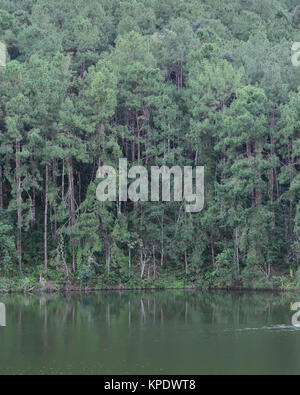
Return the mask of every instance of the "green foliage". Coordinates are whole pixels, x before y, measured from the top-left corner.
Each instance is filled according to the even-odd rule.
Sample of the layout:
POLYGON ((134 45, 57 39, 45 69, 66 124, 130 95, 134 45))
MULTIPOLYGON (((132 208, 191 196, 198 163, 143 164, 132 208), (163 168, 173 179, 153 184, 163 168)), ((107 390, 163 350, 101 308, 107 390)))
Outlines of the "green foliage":
POLYGON ((12 284, 11 280, 7 279, 9 278, 2 278, 4 277, 0 278, 0 293, 6 293, 10 292, 11 288, 12 288, 12 284))
POLYGON ((291 66, 290 49, 293 42, 299 41, 299 4, 293 0, 209 1, 151 0, 115 1, 101 0, 75 0, 71 2, 60 0, 0 0, 0 41, 5 43, 8 53, 7 65, 0 70, 0 290, 26 292, 37 289, 40 281, 54 284, 58 290, 73 283, 101 288, 154 288, 191 286, 208 288, 249 287, 288 289, 296 286, 296 277, 288 277, 288 272, 296 273, 300 263, 300 216, 299 211, 300 177, 300 78, 299 69, 291 66), (98 166, 105 164, 117 168, 119 158, 128 158, 129 166, 205 166, 205 206, 203 212, 191 214, 185 212, 185 203, 177 202, 99 202, 96 197, 98 166))
POLYGON ((80 269, 78 275, 78 277, 82 284, 85 285, 89 284, 92 281, 95 274, 95 273, 92 267, 87 265, 83 265, 80 269))
POLYGON ((15 248, 15 239, 13 231, 13 224, 7 219, 9 218, 4 218, 4 214, 2 210, 0 210, 0 274, 6 275, 14 272, 13 266, 16 262, 16 257, 17 259, 15 248))

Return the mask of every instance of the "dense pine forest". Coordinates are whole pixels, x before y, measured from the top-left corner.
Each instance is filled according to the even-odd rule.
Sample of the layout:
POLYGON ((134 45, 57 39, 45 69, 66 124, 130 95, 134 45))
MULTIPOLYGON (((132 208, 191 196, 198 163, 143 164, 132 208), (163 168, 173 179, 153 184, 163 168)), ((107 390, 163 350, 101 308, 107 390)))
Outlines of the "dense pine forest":
POLYGON ((75 286, 100 288, 111 287, 131 288, 193 286, 197 287, 296 288, 300 278, 300 118, 300 68, 293 66, 291 59, 293 43, 300 42, 300 4, 295 0, 0 0, 0 41, 6 48, 6 64, 0 67, 0 290, 69 289, 75 286), (205 207, 200 213, 187 213, 182 202, 99 202, 96 196, 98 166, 105 164, 118 168, 119 158, 127 158, 130 165, 157 166, 205 166, 205 207))

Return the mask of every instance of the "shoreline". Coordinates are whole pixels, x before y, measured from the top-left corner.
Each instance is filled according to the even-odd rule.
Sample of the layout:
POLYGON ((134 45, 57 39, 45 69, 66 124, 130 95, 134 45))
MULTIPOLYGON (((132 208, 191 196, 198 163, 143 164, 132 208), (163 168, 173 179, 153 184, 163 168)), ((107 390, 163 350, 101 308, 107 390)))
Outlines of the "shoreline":
POLYGON ((0 291, 0 295, 34 295, 51 294, 55 295, 59 294, 86 293, 90 293, 119 291, 149 291, 186 290, 190 291, 213 292, 217 291, 238 292, 254 292, 277 293, 300 293, 300 289, 294 288, 290 289, 268 288, 234 287, 228 287, 224 288, 220 287, 195 287, 191 286, 179 287, 146 287, 142 288, 138 287, 134 288, 119 287, 115 286, 111 287, 104 287, 100 288, 92 287, 80 287, 74 286, 74 287, 58 289, 47 290, 40 288, 22 291, 16 289, 12 289, 8 291, 0 291))

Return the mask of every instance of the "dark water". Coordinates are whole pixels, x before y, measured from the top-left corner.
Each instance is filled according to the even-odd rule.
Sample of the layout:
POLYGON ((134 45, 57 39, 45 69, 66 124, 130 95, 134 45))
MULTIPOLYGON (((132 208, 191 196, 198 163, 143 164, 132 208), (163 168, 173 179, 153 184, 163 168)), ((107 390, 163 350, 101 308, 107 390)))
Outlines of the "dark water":
POLYGON ((204 293, 197 291, 170 291, 136 292, 129 291, 61 296, 0 296, 0 301, 6 305, 6 327, 0 327, 0 374, 255 374, 300 374, 300 330, 292 326, 290 304, 300 300, 300 295, 253 293, 232 293, 224 292, 204 293))

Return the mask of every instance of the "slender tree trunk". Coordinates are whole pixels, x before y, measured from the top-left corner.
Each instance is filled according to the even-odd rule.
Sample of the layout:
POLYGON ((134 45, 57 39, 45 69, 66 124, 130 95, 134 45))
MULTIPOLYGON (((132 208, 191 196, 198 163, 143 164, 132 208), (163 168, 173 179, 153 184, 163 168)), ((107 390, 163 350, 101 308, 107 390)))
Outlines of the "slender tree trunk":
POLYGON ((132 159, 132 163, 136 162, 135 161, 136 154, 135 151, 135 137, 136 139, 135 132, 135 124, 134 115, 132 114, 130 114, 131 119, 130 120, 130 128, 132 136, 131 149, 132 159))
POLYGON ((106 222, 104 217, 101 217, 101 221, 103 230, 103 240, 105 253, 105 257, 106 267, 107 273, 110 273, 110 248, 108 234, 106 227, 106 222))
MULTIPOLYGON (((293 231, 293 200, 292 197, 289 201, 289 232, 290 236, 292 235, 293 231)), ((289 161, 291 168, 290 181, 290 185, 292 184, 294 177, 294 166, 292 163, 291 152, 293 152, 293 146, 291 143, 291 147, 289 153, 289 161)))
POLYGON ((130 270, 131 267, 131 249, 129 246, 129 253, 128 266, 130 270))
POLYGON ((63 200, 64 198, 64 190, 65 190, 64 186, 65 170, 65 162, 63 158, 62 163, 62 172, 61 187, 61 194, 63 200))
POLYGON ((164 220, 165 210, 165 206, 164 204, 164 209, 162 218, 161 231, 161 263, 160 261, 161 268, 163 266, 164 262, 164 220))
POLYGON ((178 90, 182 89, 183 85, 183 65, 182 61, 178 61, 177 64, 178 69, 176 73, 176 80, 177 90, 178 90))
POLYGON ((293 201, 294 200, 290 199, 289 204, 289 232, 291 236, 293 232, 293 201))
POLYGON ((186 249, 184 253, 185 261, 185 273, 187 276, 188 272, 188 262, 187 251, 186 249))
POLYGON ((211 251, 212 263, 214 269, 215 267, 215 253, 214 238, 213 232, 214 231, 210 230, 211 238, 211 251))
POLYGON ((79 171, 77 172, 78 178, 78 192, 79 206, 81 205, 81 175, 79 171))
MULTIPOLYGON (((269 192, 271 204, 273 205, 274 199, 274 185, 275 173, 276 169, 274 168, 273 167, 270 171, 269 182, 269 192)), ((271 146, 271 157, 272 159, 275 155, 275 148, 274 139, 273 135, 270 136, 271 146)), ((275 225, 275 211, 273 207, 272 209, 272 223, 274 227, 275 225)), ((273 120, 271 124, 274 125, 274 121, 273 120)))
POLYGON ((239 243, 238 232, 238 228, 236 228, 235 231, 235 257, 237 268, 237 272, 239 276, 240 269, 239 254, 239 243))
MULTIPOLYGON (((74 184, 74 177, 73 164, 71 156, 68 159, 68 174, 69 190, 68 195, 69 193, 70 205, 70 224, 72 232, 74 231, 75 221, 75 205, 74 184)), ((72 252, 72 269, 75 274, 76 271, 75 248, 75 241, 73 235, 71 236, 72 252)))
MULTIPOLYGON (((35 223, 36 213, 36 189, 33 185, 32 196, 32 203, 31 208, 32 216, 31 225, 32 227, 35 223)), ((30 161, 33 173, 33 181, 35 181, 36 172, 35 171, 34 165, 34 161, 32 157, 31 156, 30 161)))
POLYGON ((141 133, 141 128, 139 124, 139 118, 136 110, 136 118, 137 132, 137 136, 138 140, 137 145, 137 158, 138 162, 140 162, 141 154, 141 145, 140 141, 141 133))
POLYGON ((108 236, 106 229, 104 232, 104 245, 105 251, 106 267, 107 273, 110 273, 110 252, 108 236))
POLYGON ((140 258, 141 274, 141 279, 143 278, 145 269, 145 260, 143 254, 143 250, 141 247, 140 252, 140 258))
POLYGON ((269 192, 271 204, 273 203, 274 199, 273 193, 274 187, 274 169, 272 169, 270 170, 269 185, 269 192))
MULTIPOLYGON (((262 203, 262 192, 260 188, 257 188, 255 191, 255 197, 256 205, 261 205, 262 203)), ((261 173, 259 173, 259 181, 261 178, 261 173)))
POLYGON ((131 146, 132 162, 133 164, 135 161, 135 141, 133 140, 132 139, 131 146))
POLYGON ((20 141, 16 140, 16 173, 17 195, 17 219, 18 223, 17 242, 18 261, 20 273, 22 273, 22 208, 21 181, 20 170, 21 164, 20 160, 19 155, 21 151, 21 145, 20 141))
MULTIPOLYGON (((250 161, 252 157, 252 153, 251 142, 249 139, 246 143, 246 151, 247 157, 250 161)), ((251 192, 251 205, 253 209, 255 206, 255 191, 254 188, 251 192)))
MULTIPOLYGON (((270 122, 271 133, 270 137, 271 149, 271 157, 273 158, 275 154, 275 148, 274 139, 273 132, 274 134, 275 120, 275 115, 274 110, 275 112, 275 107, 273 106, 271 119, 270 122)), ((270 199, 272 204, 274 199, 274 197, 273 199, 274 184, 274 170, 276 169, 271 169, 270 172, 270 199)))
POLYGON ((155 251, 155 247, 153 244, 153 278, 156 279, 156 275, 157 267, 156 262, 155 251))
POLYGON ((3 181, 2 166, 0 166, 0 208, 3 208, 3 181))
POLYGON ((48 268, 48 247, 47 240, 48 234, 47 230, 48 224, 48 186, 49 172, 49 168, 48 164, 46 164, 45 169, 45 196, 44 219, 44 264, 46 271, 48 268))
MULTIPOLYGON (((57 160, 55 159, 53 160, 52 173, 52 180, 55 191, 57 188, 57 160)), ((57 220, 56 203, 56 194, 55 196, 53 203, 54 222, 54 235, 53 233, 54 239, 57 239, 57 220)), ((55 192, 55 194, 57 193, 55 192)))
MULTIPOLYGON (((256 161, 262 159, 262 149, 260 141, 255 141, 255 145, 256 161)), ((257 187, 255 191, 255 199, 256 205, 260 206, 262 203, 262 191, 260 187, 257 187)), ((261 181, 261 177, 262 175, 260 171, 258 173, 258 179, 259 183, 261 181)))
POLYGON ((138 155, 137 153, 138 157, 138 163, 140 162, 141 154, 141 147, 140 140, 141 132, 139 127, 138 130, 138 155))
POLYGON ((275 183, 276 187, 276 199, 278 203, 279 206, 279 186, 277 172, 275 168, 274 170, 275 183))
MULTIPOLYGON (((275 154, 275 146, 273 132, 274 134, 275 122, 275 106, 273 106, 272 111, 272 113, 270 121, 270 129, 271 129, 270 133, 271 153, 272 160, 275 154)), ((269 182, 270 186, 270 198, 272 204, 274 200, 274 194, 273 196, 274 188, 274 170, 276 169, 271 169, 270 172, 270 178, 269 182)))
POLYGON ((32 227, 35 223, 36 215, 36 189, 37 188, 33 187, 32 204, 32 218, 31 225, 32 227))

